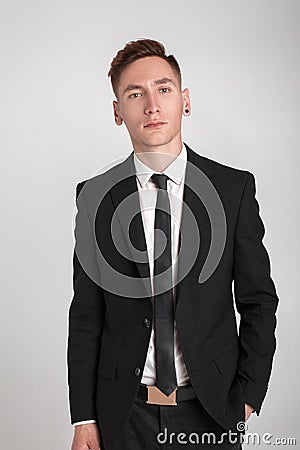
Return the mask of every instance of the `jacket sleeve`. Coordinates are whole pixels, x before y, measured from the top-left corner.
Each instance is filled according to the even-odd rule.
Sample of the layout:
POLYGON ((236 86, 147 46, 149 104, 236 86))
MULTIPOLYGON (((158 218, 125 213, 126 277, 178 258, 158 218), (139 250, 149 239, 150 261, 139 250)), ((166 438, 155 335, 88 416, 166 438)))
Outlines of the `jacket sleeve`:
POLYGON ((235 233, 234 258, 234 289, 236 306, 240 317, 239 337, 240 355, 238 367, 238 376, 241 381, 246 403, 250 404, 255 410, 258 416, 267 390, 276 346, 275 330, 276 324, 276 313, 278 302, 275 286, 270 275, 270 260, 262 241, 265 233, 265 229, 259 213, 259 206, 255 196, 256 191, 254 175, 247 171, 247 178, 245 183, 240 205, 235 233))
POLYGON ((88 258, 94 258, 94 234, 86 210, 83 195, 78 196, 85 182, 77 184, 76 193, 76 201, 77 211, 75 223, 75 246, 73 256, 73 289, 74 293, 69 310, 69 328, 67 350, 68 377, 71 424, 78 422, 90 420, 96 420, 95 400, 97 380, 98 362, 102 328, 104 320, 105 308, 105 302, 102 288, 91 279, 82 266, 78 258, 76 250, 78 245, 93 249, 88 251, 88 258), (84 227, 85 233, 76 233, 82 223, 89 225, 84 227))

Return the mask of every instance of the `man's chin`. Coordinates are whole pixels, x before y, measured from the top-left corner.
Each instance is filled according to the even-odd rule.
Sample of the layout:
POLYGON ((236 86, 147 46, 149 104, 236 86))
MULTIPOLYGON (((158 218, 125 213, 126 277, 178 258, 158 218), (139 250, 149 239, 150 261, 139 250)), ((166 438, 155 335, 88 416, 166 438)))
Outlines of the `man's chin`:
POLYGON ((162 146, 169 144, 172 140, 172 138, 168 138, 160 136, 154 137, 154 135, 151 139, 147 139, 142 143, 145 147, 149 147, 149 148, 153 147, 157 147, 162 146))

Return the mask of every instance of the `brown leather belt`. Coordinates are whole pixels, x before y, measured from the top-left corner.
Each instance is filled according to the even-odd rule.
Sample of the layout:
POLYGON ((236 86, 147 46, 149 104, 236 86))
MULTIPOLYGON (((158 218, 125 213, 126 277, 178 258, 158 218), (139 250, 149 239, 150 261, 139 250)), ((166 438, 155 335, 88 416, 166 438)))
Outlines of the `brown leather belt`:
POLYGON ((140 384, 140 387, 138 393, 138 398, 145 400, 149 404, 176 406, 177 402, 190 400, 197 397, 197 396, 191 384, 183 386, 177 387, 168 397, 155 386, 148 386, 144 384, 140 384))

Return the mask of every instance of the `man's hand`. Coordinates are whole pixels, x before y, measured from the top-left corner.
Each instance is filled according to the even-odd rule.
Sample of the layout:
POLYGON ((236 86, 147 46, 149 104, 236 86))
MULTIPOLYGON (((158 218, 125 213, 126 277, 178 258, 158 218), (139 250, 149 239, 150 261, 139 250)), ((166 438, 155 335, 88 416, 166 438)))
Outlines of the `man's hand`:
POLYGON ((71 450, 100 450, 100 439, 97 425, 94 423, 90 424, 86 424, 80 425, 75 426, 74 436, 72 444, 71 450))
POLYGON ((254 408, 246 403, 245 404, 245 422, 247 421, 254 410, 254 408))

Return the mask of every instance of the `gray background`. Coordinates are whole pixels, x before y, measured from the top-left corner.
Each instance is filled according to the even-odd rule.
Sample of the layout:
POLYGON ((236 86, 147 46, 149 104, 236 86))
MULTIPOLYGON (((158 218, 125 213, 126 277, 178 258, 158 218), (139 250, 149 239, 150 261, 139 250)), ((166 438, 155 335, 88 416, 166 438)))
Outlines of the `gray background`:
POLYGON ((271 433, 276 437, 296 437, 300 447, 299 424, 299 252, 299 86, 299 0, 215 0, 130 2, 12 0, 1 5, 0 43, 1 49, 1 121, 1 227, 1 319, 0 332, 1 352, 0 407, 1 448, 32 450, 69 449, 73 432, 69 416, 66 362, 67 316, 72 294, 72 260, 75 187, 78 181, 88 178, 111 161, 129 154, 131 146, 125 127, 114 126, 111 102, 113 98, 107 74, 112 57, 127 41, 145 37, 160 40, 179 60, 183 73, 183 85, 191 90, 192 116, 184 119, 184 140, 199 153, 228 165, 252 171, 256 176, 257 196, 266 230, 264 241, 271 257, 272 273, 280 299, 277 351, 269 391, 259 419, 253 415, 248 423, 250 432, 271 433))

